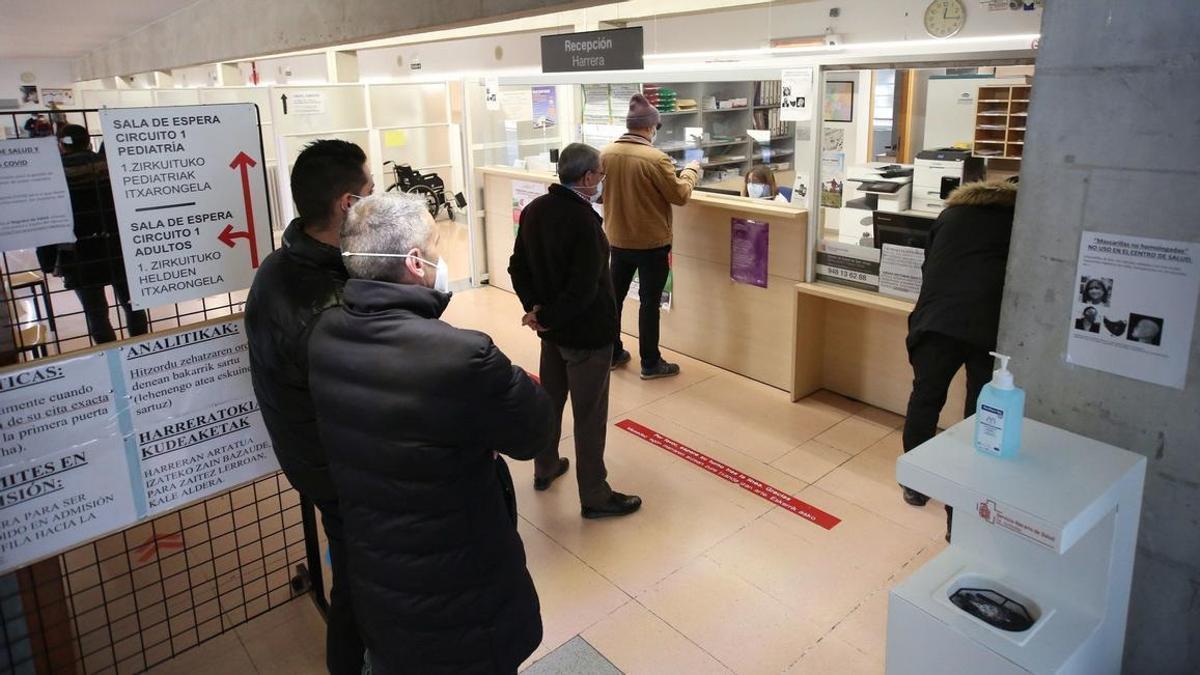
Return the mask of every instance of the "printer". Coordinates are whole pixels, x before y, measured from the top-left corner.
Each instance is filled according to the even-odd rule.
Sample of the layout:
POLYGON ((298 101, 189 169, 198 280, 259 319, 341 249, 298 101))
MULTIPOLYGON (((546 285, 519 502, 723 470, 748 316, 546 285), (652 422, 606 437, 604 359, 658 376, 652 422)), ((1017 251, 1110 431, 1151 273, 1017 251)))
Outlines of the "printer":
POLYGON ((877 211, 900 213, 909 210, 912 196, 913 167, 909 165, 872 163, 847 168, 844 186, 844 199, 838 220, 838 241, 857 245, 872 237, 873 213, 877 211))
POLYGON ((986 172, 984 160, 978 157, 974 157, 970 150, 946 149, 924 150, 916 155, 911 210, 939 214, 945 207, 945 200, 951 192, 961 184, 982 180, 986 172))

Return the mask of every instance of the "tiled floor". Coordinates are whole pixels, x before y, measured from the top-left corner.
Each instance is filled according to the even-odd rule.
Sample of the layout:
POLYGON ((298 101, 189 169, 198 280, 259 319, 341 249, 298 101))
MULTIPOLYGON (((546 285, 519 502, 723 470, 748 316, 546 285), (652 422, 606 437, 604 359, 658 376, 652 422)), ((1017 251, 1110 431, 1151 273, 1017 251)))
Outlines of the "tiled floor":
MULTIPOLYGON (((610 427, 607 461, 613 487, 644 496, 645 508, 633 517, 597 522, 579 518, 577 487, 568 478, 544 494, 532 491, 532 464, 510 462, 518 488, 521 532, 542 603, 545 639, 530 664, 580 636, 616 668, 629 673, 881 673, 884 662, 887 590, 944 548, 944 511, 935 502, 920 510, 902 503, 894 478, 894 461, 900 453, 900 417, 824 392, 796 404, 783 392, 682 356, 668 355, 684 369, 678 378, 643 383, 632 368, 613 373, 610 410, 614 421, 632 419, 842 519, 831 531, 824 530, 617 428, 610 427)), ((323 672, 322 625, 310 603, 300 599, 157 668, 154 673, 323 672)), ((492 288, 457 294, 445 318, 456 325, 487 331, 514 362, 536 372, 538 347, 535 336, 519 325, 521 311, 515 297, 492 288)), ((587 650, 574 642, 560 655, 564 663, 587 650)), ((572 454, 570 418, 564 424, 563 453, 572 454)))

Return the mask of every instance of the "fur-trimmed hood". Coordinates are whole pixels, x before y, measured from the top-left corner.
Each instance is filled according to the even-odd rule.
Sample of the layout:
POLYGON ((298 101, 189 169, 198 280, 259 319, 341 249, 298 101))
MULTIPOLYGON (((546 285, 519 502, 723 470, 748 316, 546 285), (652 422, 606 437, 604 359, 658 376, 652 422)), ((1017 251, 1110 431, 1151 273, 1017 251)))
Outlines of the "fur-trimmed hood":
POLYGON ((963 185, 952 192, 946 202, 947 206, 972 206, 1014 208, 1017 197, 1018 185, 1004 180, 974 182, 963 185))

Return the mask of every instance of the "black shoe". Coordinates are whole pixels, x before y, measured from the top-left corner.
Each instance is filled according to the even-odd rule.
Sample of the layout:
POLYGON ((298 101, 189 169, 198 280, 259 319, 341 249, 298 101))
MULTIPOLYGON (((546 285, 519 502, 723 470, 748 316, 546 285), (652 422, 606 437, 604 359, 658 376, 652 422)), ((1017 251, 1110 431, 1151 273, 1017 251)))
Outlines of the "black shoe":
POLYGON ((543 478, 535 477, 534 482, 534 489, 537 491, 544 491, 548 489, 555 480, 563 475, 568 471, 569 465, 569 459, 564 457, 559 459, 558 465, 557 469, 553 475, 543 478))
POLYGON ((648 380, 664 378, 678 375, 680 372, 680 367, 675 364, 669 363, 664 360, 660 360, 658 364, 650 368, 643 367, 640 376, 642 380, 648 380))
POLYGON ((595 519, 628 515, 638 510, 642 504, 641 497, 613 492, 606 504, 596 507, 583 507, 581 511, 582 517, 588 519, 595 519))
POLYGON ((622 349, 621 351, 613 356, 611 363, 610 370, 614 370, 629 363, 631 360, 631 355, 629 351, 622 349))
POLYGON ((903 497, 905 502, 913 506, 924 507, 929 500, 929 497, 912 489, 902 486, 903 490, 903 497))

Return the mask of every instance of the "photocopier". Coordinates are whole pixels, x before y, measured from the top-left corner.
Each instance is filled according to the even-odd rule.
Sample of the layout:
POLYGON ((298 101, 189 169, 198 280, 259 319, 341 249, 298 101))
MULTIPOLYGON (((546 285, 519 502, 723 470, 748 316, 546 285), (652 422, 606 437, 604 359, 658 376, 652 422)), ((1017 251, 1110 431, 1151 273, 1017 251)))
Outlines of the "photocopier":
POLYGON ((916 155, 911 206, 911 210, 935 213, 940 213, 945 207, 945 200, 951 192, 961 184, 983 180, 986 172, 985 163, 982 158, 974 157, 970 151, 946 148, 925 150, 916 155))
POLYGON ((913 167, 909 165, 871 163, 871 164, 848 167, 844 184, 844 199, 838 220, 838 239, 845 243, 857 244, 871 237, 873 225, 873 212, 878 211, 899 213, 909 210, 912 196, 913 167))

